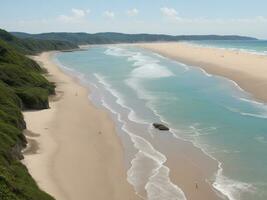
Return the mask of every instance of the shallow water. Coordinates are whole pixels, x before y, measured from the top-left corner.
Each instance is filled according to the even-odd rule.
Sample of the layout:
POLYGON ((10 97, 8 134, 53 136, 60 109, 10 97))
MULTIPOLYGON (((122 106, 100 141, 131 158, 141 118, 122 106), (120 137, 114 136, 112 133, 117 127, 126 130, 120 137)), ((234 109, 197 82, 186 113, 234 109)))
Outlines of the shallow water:
POLYGON ((84 83, 91 87, 92 93, 90 98, 99 106, 103 106, 110 110, 114 119, 118 121, 120 129, 119 134, 128 142, 123 146, 132 150, 127 154, 128 180, 140 195, 148 199, 186 199, 182 190, 169 180, 169 169, 164 162, 169 158, 157 149, 153 143, 153 137, 159 133, 150 127, 153 122, 163 122, 169 125, 173 133, 173 141, 176 136, 190 141, 212 157, 218 160, 219 169, 215 176, 209 178, 215 188, 227 195, 229 199, 256 200, 267 200, 267 105, 255 101, 247 94, 229 80, 208 74, 198 68, 182 64, 163 57, 151 52, 132 47, 118 46, 96 46, 85 51, 67 52, 57 54, 56 58, 64 69, 79 76, 84 83))
POLYGON ((204 46, 209 47, 213 47, 227 49, 233 50, 244 51, 256 54, 263 55, 267 55, 267 41, 265 40, 204 40, 200 41, 191 41, 188 43, 204 46))

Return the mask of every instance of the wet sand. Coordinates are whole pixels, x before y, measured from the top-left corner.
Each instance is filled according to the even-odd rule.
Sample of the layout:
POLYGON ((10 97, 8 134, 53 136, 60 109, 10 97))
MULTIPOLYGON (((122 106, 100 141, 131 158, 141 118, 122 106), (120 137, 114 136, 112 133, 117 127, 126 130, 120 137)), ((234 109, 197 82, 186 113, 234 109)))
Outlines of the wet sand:
MULTIPOLYGON (((123 153, 128 153, 123 151, 120 141, 116 134, 114 125, 107 113, 92 106, 88 98, 88 93, 86 89, 80 85, 72 78, 61 72, 51 59, 52 53, 44 53, 34 59, 44 64, 42 65, 48 69, 51 81, 57 82, 57 95, 51 98, 50 105, 51 109, 34 112, 28 112, 24 113, 29 130, 41 136, 35 137, 27 136, 30 142, 34 147, 29 148, 25 156, 25 163, 33 176, 44 190, 53 195, 59 199, 83 199, 87 197, 98 199, 138 199, 134 193, 133 189, 126 180, 126 170, 123 164, 123 153)), ((221 199, 207 180, 216 173, 218 163, 207 156, 197 148, 193 147, 192 143, 174 139, 171 135, 168 136, 160 134, 159 138, 155 139, 154 144, 157 149, 167 155, 168 159, 166 164, 170 169, 170 178, 172 182, 182 189, 188 199, 192 200, 221 199)))
POLYGON ((88 89, 82 86, 73 78, 63 73, 52 60, 53 52, 47 52, 33 58, 42 64, 48 71, 50 80, 56 83, 57 96, 51 98, 50 105, 50 109, 24 112, 25 120, 27 124, 27 129, 32 132, 25 133, 30 145, 25 151, 25 158, 23 161, 40 187, 58 200, 82 200, 87 199, 108 200, 124 200, 128 199, 132 200, 139 199, 131 186, 127 181, 126 172, 123 159, 123 149, 120 140, 115 131, 115 125, 107 113, 93 106, 88 97, 88 89))
POLYGON ((172 42, 168 43, 147 43, 137 44, 137 46, 153 51, 162 55, 176 60, 192 66, 200 67, 209 73, 225 77, 234 81, 243 89, 253 95, 253 97, 261 101, 267 102, 267 56, 259 55, 243 52, 234 51, 216 48, 202 47, 194 45, 187 44, 185 43, 172 42))

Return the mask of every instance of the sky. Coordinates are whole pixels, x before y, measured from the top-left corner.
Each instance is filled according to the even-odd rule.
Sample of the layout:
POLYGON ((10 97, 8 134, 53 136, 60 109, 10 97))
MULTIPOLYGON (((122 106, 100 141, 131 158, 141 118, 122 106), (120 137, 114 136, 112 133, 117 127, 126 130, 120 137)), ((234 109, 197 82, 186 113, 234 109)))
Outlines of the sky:
POLYGON ((181 35, 211 34, 228 35, 232 34, 256 37, 262 39, 267 39, 267 0, 0 0, 0 27, 9 31, 18 31, 31 33, 52 32, 87 32, 91 33, 100 32, 146 33, 181 35))

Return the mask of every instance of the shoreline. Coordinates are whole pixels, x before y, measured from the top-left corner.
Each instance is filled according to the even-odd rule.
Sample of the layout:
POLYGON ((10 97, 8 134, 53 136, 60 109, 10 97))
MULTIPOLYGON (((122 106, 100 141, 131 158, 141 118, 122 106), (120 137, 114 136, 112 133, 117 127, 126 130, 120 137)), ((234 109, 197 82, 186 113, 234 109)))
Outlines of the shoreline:
MULTIPOLYGON (((40 136, 28 137, 29 141, 35 140, 34 145, 39 147, 39 149, 33 148, 38 154, 32 154, 27 151, 24 162, 40 187, 49 193, 59 198, 56 199, 72 199, 69 194, 70 188, 66 189, 66 184, 61 181, 62 177, 54 176, 55 172, 51 168, 55 168, 55 158, 54 154, 58 154, 59 150, 58 149, 57 143, 60 138, 58 135, 54 138, 50 135, 42 135, 47 132, 52 135, 54 133, 47 128, 47 123, 51 128, 55 128, 57 122, 52 123, 56 118, 56 113, 63 112, 58 110, 59 105, 65 95, 64 89, 61 88, 66 84, 63 81, 54 76, 54 69, 63 76, 72 81, 72 83, 86 90, 86 94, 82 98, 89 104, 93 103, 88 98, 88 90, 79 84, 79 81, 77 77, 73 77, 67 73, 64 73, 51 58, 55 52, 49 52, 33 58, 37 61, 41 62, 42 66, 46 68, 49 64, 50 66, 48 70, 49 74, 49 80, 57 83, 56 92, 57 90, 57 95, 51 98, 50 105, 51 109, 34 112, 25 113, 26 117, 25 118, 29 129, 35 134, 40 134, 40 136), (35 120, 39 121, 36 115, 40 116, 40 112, 45 112, 47 116, 47 119, 42 118, 42 122, 45 126, 39 126, 40 120, 39 122, 31 123, 35 120), (46 161, 52 166, 44 166, 40 171, 40 165, 45 163, 46 161), (48 150, 44 147, 47 143, 52 144, 48 150), (54 114, 49 110, 54 110, 54 114), (36 123, 38 127, 33 127, 36 123)), ((197 199, 201 198, 206 199, 222 199, 218 193, 207 180, 216 170, 217 166, 217 162, 208 157, 202 150, 194 146, 190 142, 179 139, 179 148, 181 153, 173 152, 169 148, 168 150, 172 156, 179 157, 175 159, 183 162, 183 164, 177 162, 173 159, 167 159, 166 164, 170 169, 170 177, 171 181, 183 190, 187 199, 197 199), (197 191, 195 188, 195 182, 197 182, 200 187, 197 191)), ((120 171, 124 173, 121 181, 126 185, 124 187, 118 186, 118 190, 123 190, 127 189, 126 194, 122 199, 140 199, 133 190, 133 186, 127 183, 126 170, 125 168, 120 171)), ((104 111, 105 115, 110 115, 105 109, 104 111)), ((114 134, 119 137, 114 129, 114 134)), ((98 199, 104 199, 106 198, 101 198, 95 197, 98 199)), ((116 200, 120 199, 117 195, 116 200)), ((123 144, 119 144, 121 149, 122 145, 123 144)), ((123 160, 121 163, 124 166, 123 160)), ((58 174, 61 171, 57 170, 58 174)), ((87 186, 86 190, 89 190, 87 186)), ((109 199, 113 199, 110 196, 109 199)), ((122 150, 120 153, 123 154, 122 150)))
POLYGON ((227 79, 235 84, 239 89, 244 91, 255 99, 261 102, 267 102, 267 94, 265 90, 267 86, 267 57, 264 55, 260 55, 254 54, 247 52, 240 52, 232 50, 224 49, 213 47, 206 47, 176 42, 170 42, 168 43, 149 43, 135 44, 135 46, 152 51, 168 58, 172 59, 190 66, 199 68, 207 73, 212 75, 216 75, 227 79))
MULTIPOLYGON (((170 168, 170 178, 173 183, 182 189, 188 199, 215 199, 221 199, 222 194, 214 188, 212 186, 210 179, 216 173, 218 169, 218 165, 217 161, 211 158, 204 153, 200 148, 193 145, 190 141, 186 141, 181 139, 175 140, 171 137, 171 138, 166 139, 170 142, 172 142, 168 139, 173 139, 171 147, 175 145, 180 146, 174 149, 168 148, 161 149, 160 145, 156 149, 166 150, 172 158, 167 160, 165 164, 170 168), (196 191, 195 187, 195 183, 198 182, 199 187, 196 191)), ((112 113, 113 111, 106 107, 107 111, 112 113)), ((114 122, 117 122, 116 118, 114 122)))
POLYGON ((52 59, 54 52, 46 52, 34 57, 37 62, 41 62, 43 67, 48 70, 48 79, 56 83, 56 96, 50 99, 50 109, 38 111, 27 111, 23 113, 27 124, 27 128, 32 134, 26 134, 29 144, 23 162, 39 186, 58 200, 84 199, 89 198, 103 200, 110 199, 119 200, 132 199, 130 200, 140 199, 135 193, 132 186, 128 183, 123 158, 123 149, 119 137, 116 133, 114 123, 106 112, 101 109, 97 109, 88 98, 88 89, 80 85, 75 78, 67 75, 56 65, 52 59))
MULTIPOLYGON (((206 76, 217 76, 224 79, 232 83, 234 87, 248 95, 248 101, 256 102, 259 104, 265 104, 267 101, 266 86, 267 88, 267 78, 266 73, 267 59, 266 55, 257 54, 253 54, 249 52, 231 50, 212 47, 207 47, 175 42, 170 42, 168 43, 149 43, 135 44, 134 46, 151 51, 165 57, 187 65, 191 67, 200 69, 206 76)), ((219 196, 224 195, 231 199, 233 198, 230 193, 224 191, 219 184, 218 186, 216 181, 210 184, 218 193, 219 196)), ((204 154, 218 162, 218 170, 214 177, 223 176, 223 167, 221 162, 203 151, 204 154)))
MULTIPOLYGON (((183 190, 187 199, 196 200, 202 199, 206 199, 221 200, 224 195, 215 189, 212 185, 211 179, 218 169, 218 165, 217 161, 204 153, 202 149, 194 145, 189 141, 181 139, 177 139, 173 140, 172 136, 163 142, 171 142, 173 147, 177 145, 179 147, 174 149, 157 146, 156 150, 159 149, 163 151, 167 151, 171 158, 167 160, 164 164, 170 169, 170 180, 176 185, 183 190), (199 187, 196 191, 195 187, 195 183, 197 183, 199 187)), ((104 106, 100 105, 107 109, 106 111, 110 114, 115 112, 104 106)), ((114 119, 116 124, 118 123, 120 124, 120 120, 114 119)), ((119 127, 117 128, 121 129, 120 125, 119 127)), ((129 153, 127 150, 125 153, 129 153)), ((126 140, 131 140, 130 138, 126 140)), ((120 139, 124 140, 123 138, 120 139)))

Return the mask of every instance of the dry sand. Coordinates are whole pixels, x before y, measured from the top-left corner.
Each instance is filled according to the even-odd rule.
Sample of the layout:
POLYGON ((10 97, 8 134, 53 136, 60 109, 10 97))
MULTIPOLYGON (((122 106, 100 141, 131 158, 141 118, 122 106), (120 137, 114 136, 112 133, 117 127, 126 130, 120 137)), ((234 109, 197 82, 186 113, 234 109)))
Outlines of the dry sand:
MULTIPOLYGON (((138 199, 133 190, 126 180, 126 173, 123 162, 123 151, 118 137, 115 132, 114 124, 105 112, 96 108, 89 102, 87 89, 81 86, 72 78, 62 73, 51 60, 52 53, 44 53, 34 59, 42 63, 48 70, 51 76, 50 78, 57 83, 57 96, 53 98, 50 104, 51 109, 24 113, 28 128, 32 133, 26 133, 31 146, 25 152, 25 163, 40 187, 60 200, 81 200, 85 199, 108 200, 125 200, 138 199)), ((193 66, 201 67, 209 73, 226 77, 238 83, 240 87, 253 94, 255 98, 267 102, 267 57, 241 52, 212 48, 205 48, 182 43, 145 43, 137 46, 148 49, 165 56, 193 66)), ((210 177, 217 167, 217 163, 210 160, 201 152, 195 148, 191 148, 189 144, 181 142, 179 146, 179 152, 174 152, 172 148, 167 151, 173 152, 175 159, 170 157, 166 163, 170 169, 171 180, 182 189, 189 200, 211 200, 220 199, 209 183, 206 182, 206 177, 210 177), (199 183, 199 189, 195 189, 195 182, 199 183), (179 158, 179 163, 173 162, 179 158)))
MULTIPOLYGON (((200 67, 211 74, 222 76, 234 81, 242 88, 258 100, 267 102, 267 56, 253 54, 245 52, 241 52, 216 48, 202 47, 185 43, 171 42, 167 42, 163 43, 150 43, 134 44, 134 45, 154 52, 164 56, 195 67, 200 67)), ((214 170, 214 165, 212 168, 212 162, 207 164, 205 161, 205 157, 201 154, 197 155, 193 148, 183 147, 181 147, 180 153, 174 156, 179 158, 183 164, 172 163, 172 159, 168 159, 167 164, 171 170, 170 173, 173 182, 180 186, 189 199, 218 199, 221 197, 214 197, 215 192, 210 185, 208 187, 207 181, 205 184, 205 177, 210 177, 207 172, 214 170), (193 180, 195 180, 199 183, 200 187, 198 191, 190 190, 193 180)))
POLYGON ((199 46, 187 44, 185 43, 171 42, 169 43, 149 43, 137 44, 137 46, 147 49, 151 50, 162 55, 190 65, 200 67, 209 73, 225 77, 230 79, 234 81, 243 89, 247 91, 255 97, 256 99, 267 102, 267 56, 253 54, 242 52, 227 50, 216 48, 201 47, 199 46))
POLYGON ((24 162, 32 175, 40 187, 58 200, 125 200, 140 199, 136 196, 132 187, 128 184, 123 159, 123 149, 119 139, 116 134, 114 124, 108 114, 102 110, 95 108, 88 99, 88 91, 69 76, 65 75, 51 60, 52 52, 48 53, 44 53, 34 58, 39 62, 49 71, 49 79, 57 83, 57 97, 53 98, 50 103, 50 109, 24 112, 24 116, 27 124, 27 128, 31 131, 26 134, 29 141, 30 148, 26 149, 24 162))
MULTIPOLYGON (((25 133, 29 142, 29 146, 25 151, 25 158, 24 162, 40 187, 57 198, 57 200, 81 200, 86 199, 107 200, 124 200, 139 199, 134 193, 133 189, 126 180, 126 172, 124 168, 122 147, 116 134, 114 129, 114 125, 106 113, 96 108, 89 102, 87 89, 81 86, 72 78, 64 74, 51 60, 53 53, 44 53, 34 58, 49 71, 49 79, 57 83, 57 95, 51 98, 50 105, 50 109, 46 110, 25 112, 24 114, 28 129, 31 130, 25 133)), ((180 141, 175 149, 170 148, 166 149, 169 153, 170 158, 167 160, 166 164, 170 169, 171 180, 181 188, 185 193, 187 199, 194 200, 216 200, 220 199, 212 187, 206 180, 207 176, 209 179, 217 169, 217 163, 205 155, 198 149, 193 147, 191 143, 180 141), (198 189, 195 188, 195 183, 198 183, 198 189)), ((173 146, 166 144, 166 148, 173 146)), ((163 145, 160 142, 159 147, 163 145)))

